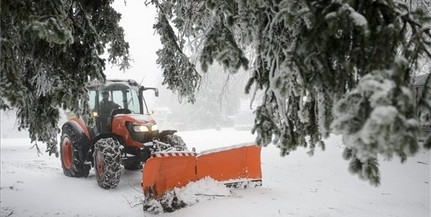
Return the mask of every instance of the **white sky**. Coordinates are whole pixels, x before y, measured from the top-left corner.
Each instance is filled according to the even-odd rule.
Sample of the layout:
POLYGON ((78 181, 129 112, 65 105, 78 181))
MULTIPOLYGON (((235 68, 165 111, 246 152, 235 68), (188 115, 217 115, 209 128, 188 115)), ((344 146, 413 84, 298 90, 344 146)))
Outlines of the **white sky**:
POLYGON ((113 5, 113 6, 118 12, 122 14, 122 18, 119 24, 124 28, 125 34, 125 39, 129 42, 130 48, 129 50, 131 58, 135 61, 130 64, 133 66, 124 73, 117 67, 107 64, 105 71, 107 78, 130 79, 134 79, 139 83, 144 79, 142 83, 145 86, 158 86, 161 82, 161 70, 156 63, 157 58, 156 51, 162 47, 158 35, 152 27, 155 21, 156 11, 155 7, 152 5, 145 6, 145 0, 127 0, 116 0, 113 5))

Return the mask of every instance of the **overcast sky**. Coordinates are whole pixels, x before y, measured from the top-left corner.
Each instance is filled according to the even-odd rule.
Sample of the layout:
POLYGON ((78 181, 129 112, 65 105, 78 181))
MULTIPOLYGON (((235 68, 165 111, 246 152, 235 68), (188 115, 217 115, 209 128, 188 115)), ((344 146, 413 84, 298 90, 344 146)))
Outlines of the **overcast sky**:
POLYGON ((152 27, 155 21, 156 10, 154 6, 152 5, 145 6, 145 0, 129 0, 125 2, 124 0, 116 0, 113 5, 116 10, 122 14, 122 18, 119 24, 124 27, 125 35, 125 39, 130 43, 130 50, 129 50, 131 57, 134 61, 131 68, 124 73, 119 70, 118 67, 112 67, 112 65, 107 65, 105 72, 108 78, 135 79, 139 84, 143 79, 145 80, 141 83, 146 86, 158 86, 161 82, 161 71, 156 63, 157 57, 156 52, 161 46, 158 34, 154 30, 152 27))

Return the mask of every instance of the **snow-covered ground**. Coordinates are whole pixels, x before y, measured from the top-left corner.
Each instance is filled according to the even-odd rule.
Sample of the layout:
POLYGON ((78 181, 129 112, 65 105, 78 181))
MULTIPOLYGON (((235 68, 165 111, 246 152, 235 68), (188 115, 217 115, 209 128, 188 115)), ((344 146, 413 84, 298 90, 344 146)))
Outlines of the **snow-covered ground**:
MULTIPOLYGON (((347 172, 347 162, 341 158, 342 149, 340 138, 335 136, 327 139, 327 151, 317 151, 313 157, 308 156, 305 149, 296 151, 284 158, 280 157, 277 149, 271 145, 262 149, 263 186, 254 188, 238 189, 228 189, 209 180, 204 180, 180 191, 194 205, 169 213, 163 213, 156 216, 200 216, 211 217, 230 216, 235 217, 268 216, 323 217, 430 217, 430 151, 422 151, 402 165, 397 158, 389 162, 381 160, 382 184, 378 187, 374 187, 347 172)), ((110 190, 104 190, 97 186, 93 169, 88 178, 70 178, 63 175, 59 158, 45 154, 39 156, 26 138, 19 139, 3 138, 1 144, 1 216, 117 216, 155 216, 142 210, 143 193, 140 187, 141 171, 125 171, 118 188, 110 190)), ((212 130, 191 131, 179 133, 190 147, 195 147, 198 151, 246 142, 254 140, 254 136, 246 131, 236 131, 232 129, 221 129, 220 131, 212 130)))

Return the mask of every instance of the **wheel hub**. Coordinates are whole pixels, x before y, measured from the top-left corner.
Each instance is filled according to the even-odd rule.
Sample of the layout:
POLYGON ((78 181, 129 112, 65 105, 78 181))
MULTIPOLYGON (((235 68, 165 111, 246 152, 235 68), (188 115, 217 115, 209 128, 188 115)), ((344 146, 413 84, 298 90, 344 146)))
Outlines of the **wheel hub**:
POLYGON ((62 144, 62 154, 63 164, 65 168, 69 169, 72 167, 73 151, 72 145, 69 139, 67 138, 66 137, 62 144))

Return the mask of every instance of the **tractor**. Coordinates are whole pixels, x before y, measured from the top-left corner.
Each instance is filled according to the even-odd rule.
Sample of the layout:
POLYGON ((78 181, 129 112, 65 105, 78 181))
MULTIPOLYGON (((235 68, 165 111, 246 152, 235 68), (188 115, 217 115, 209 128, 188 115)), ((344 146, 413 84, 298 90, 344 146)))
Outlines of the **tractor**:
POLYGON ((181 137, 175 134, 176 130, 160 130, 149 110, 143 92, 152 91, 157 98, 159 89, 142 86, 133 80, 106 80, 105 84, 95 81, 87 86, 89 105, 91 113, 92 122, 75 117, 67 121, 62 127, 62 132, 60 144, 61 162, 64 174, 70 177, 85 177, 89 175, 90 168, 94 167, 97 181, 99 186, 105 189, 115 188, 119 183, 123 168, 130 170, 139 170, 146 161, 151 157, 154 152, 187 151, 187 148, 181 137), (108 107, 105 101, 109 101, 108 107))

